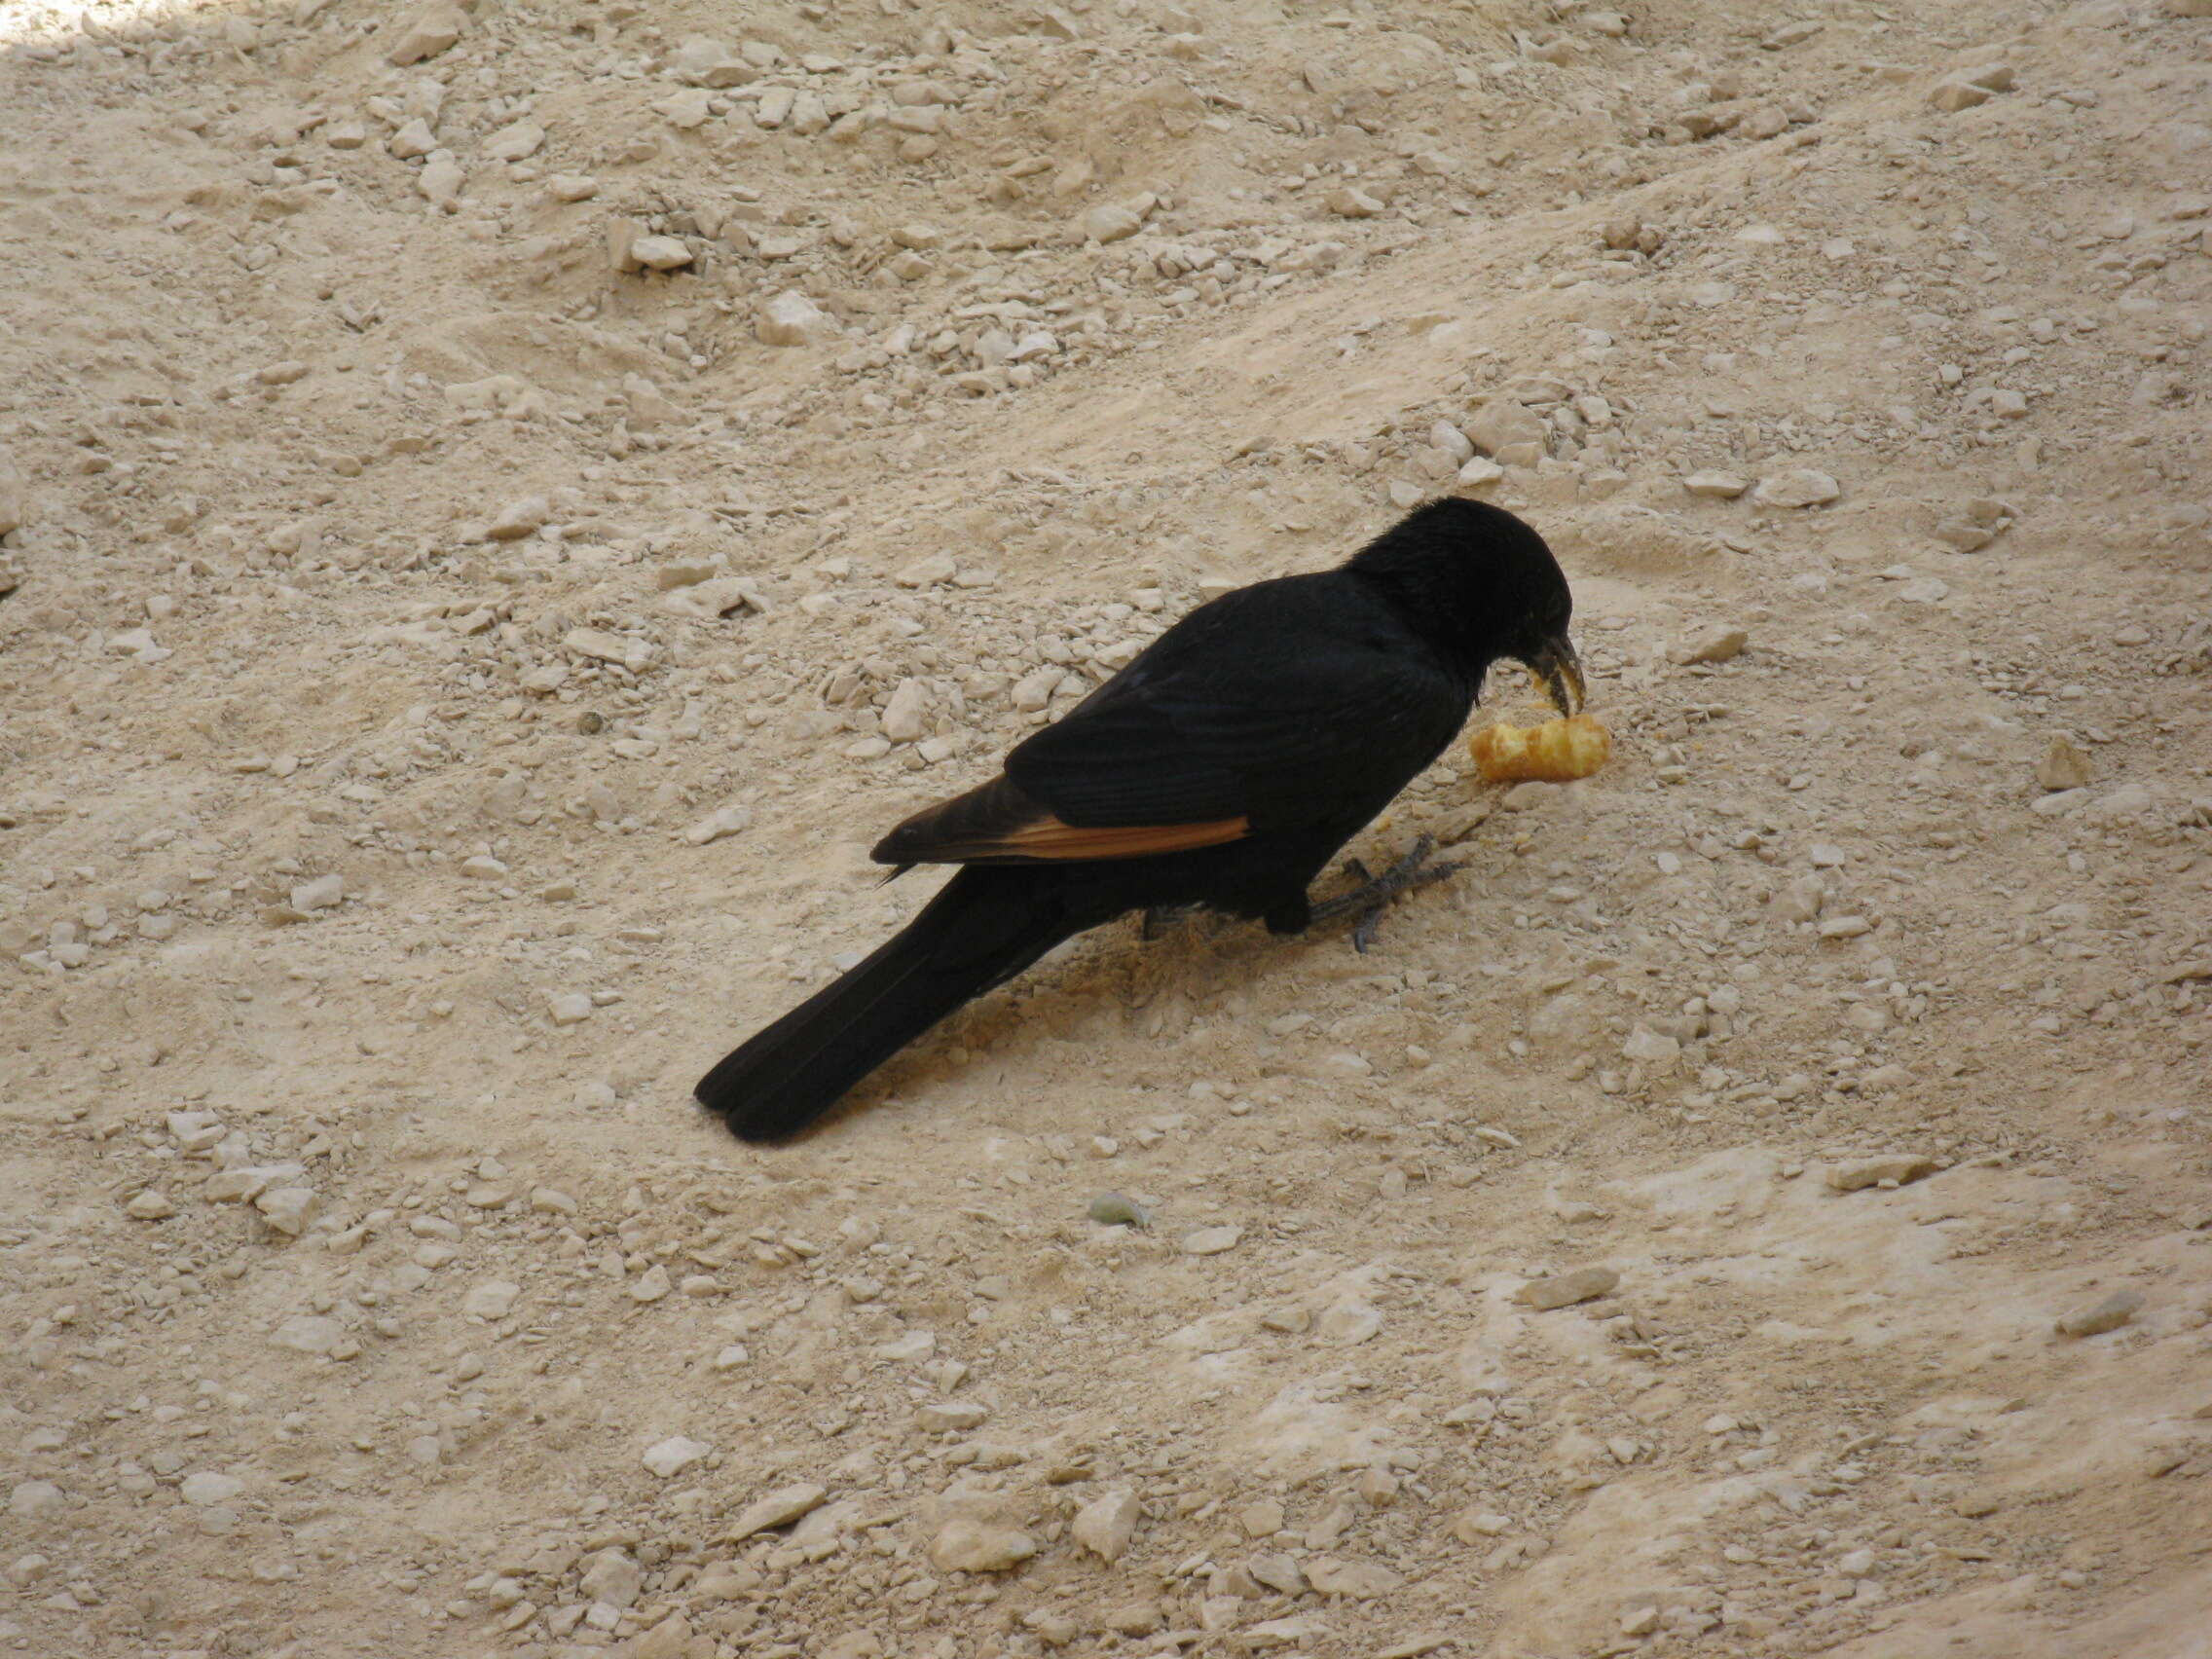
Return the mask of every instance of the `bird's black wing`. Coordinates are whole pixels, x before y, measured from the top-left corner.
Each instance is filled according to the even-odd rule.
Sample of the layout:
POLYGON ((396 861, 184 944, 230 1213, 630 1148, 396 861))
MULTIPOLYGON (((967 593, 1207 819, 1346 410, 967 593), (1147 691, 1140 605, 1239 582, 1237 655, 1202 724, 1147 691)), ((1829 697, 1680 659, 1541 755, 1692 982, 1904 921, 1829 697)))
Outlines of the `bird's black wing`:
POLYGON ((1069 713, 1011 751, 1001 778, 916 814, 874 849, 879 863, 1128 859, 1185 850, 1373 810, 1432 759, 1465 719, 1473 691, 1359 585, 1333 572, 1260 584, 1226 596, 1193 612, 1069 713))
POLYGON ((1104 827, 1190 824, 1242 817, 1259 830, 1333 818, 1350 801, 1394 793, 1449 740, 1468 713, 1471 690, 1360 587, 1334 572, 1243 589, 1195 612, 1069 714, 1012 751, 1006 774, 1023 792, 1074 826, 1104 827))

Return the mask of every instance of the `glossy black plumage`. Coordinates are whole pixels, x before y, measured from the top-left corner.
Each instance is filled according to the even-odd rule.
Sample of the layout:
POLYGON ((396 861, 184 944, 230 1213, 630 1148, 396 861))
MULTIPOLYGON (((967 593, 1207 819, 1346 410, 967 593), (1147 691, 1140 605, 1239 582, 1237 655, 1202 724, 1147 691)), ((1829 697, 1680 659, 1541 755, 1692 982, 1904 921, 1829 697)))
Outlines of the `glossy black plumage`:
POLYGON ((1468 717, 1488 667, 1503 656, 1527 661, 1565 709, 1581 684, 1567 632, 1572 605, 1566 580, 1538 535, 1509 513, 1483 503, 1450 498, 1419 508, 1338 570, 1252 584, 1198 608, 1074 709, 1011 751, 1000 777, 908 818, 871 855, 883 864, 953 863, 967 866, 892 941, 728 1055, 697 1085, 697 1097, 745 1140, 777 1140, 802 1129, 884 1060, 967 1001, 1024 969, 1061 940, 1133 909, 1197 904, 1295 934, 1310 920, 1308 887, 1342 846, 1441 753, 1468 717))

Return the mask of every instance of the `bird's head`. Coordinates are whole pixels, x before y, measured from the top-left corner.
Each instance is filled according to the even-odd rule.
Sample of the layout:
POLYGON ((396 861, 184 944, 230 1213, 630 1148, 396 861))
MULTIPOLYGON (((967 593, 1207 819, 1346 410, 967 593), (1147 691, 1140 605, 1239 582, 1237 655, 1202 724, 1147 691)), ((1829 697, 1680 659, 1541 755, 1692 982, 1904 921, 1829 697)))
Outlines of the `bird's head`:
POLYGON ((1573 598, 1565 575, 1541 535, 1515 515, 1486 502, 1448 497, 1421 505, 1351 559, 1348 568, 1382 586, 1416 629, 1459 661, 1476 681, 1500 658, 1522 662, 1563 715, 1578 714, 1585 700, 1586 682, 1569 636, 1573 598))

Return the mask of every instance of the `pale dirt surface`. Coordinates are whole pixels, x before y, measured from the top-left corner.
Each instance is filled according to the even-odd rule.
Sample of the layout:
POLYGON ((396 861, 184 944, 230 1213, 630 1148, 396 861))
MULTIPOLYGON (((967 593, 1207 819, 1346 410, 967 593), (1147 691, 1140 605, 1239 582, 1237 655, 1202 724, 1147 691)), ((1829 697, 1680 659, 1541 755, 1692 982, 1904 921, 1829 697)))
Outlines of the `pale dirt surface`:
POLYGON ((18 1653, 985 1659, 1041 1652, 2186 1656, 2212 1650, 2211 580, 2205 328, 2212 317, 2212 23, 2199 0, 2065 4, 1230 4, 672 6, 493 0, 446 18, 371 5, 0 8, 0 1649, 18 1653), (689 1106, 697 1072, 915 907, 934 876, 878 887, 866 846, 1094 682, 1213 585, 1331 564, 1468 459, 1461 427, 1512 464, 1478 490, 1528 514, 1562 553, 1616 761, 1591 782, 1494 804, 1456 752, 1354 848, 1374 864, 1430 829, 1468 867, 1392 912, 1374 953, 1203 923, 1086 938, 917 1047, 803 1145, 745 1150, 689 1106), (1145 1233, 1087 1218, 1107 1190, 1151 1209, 1145 1233), (1590 1268, 1579 1304, 1524 1287, 1590 1268))

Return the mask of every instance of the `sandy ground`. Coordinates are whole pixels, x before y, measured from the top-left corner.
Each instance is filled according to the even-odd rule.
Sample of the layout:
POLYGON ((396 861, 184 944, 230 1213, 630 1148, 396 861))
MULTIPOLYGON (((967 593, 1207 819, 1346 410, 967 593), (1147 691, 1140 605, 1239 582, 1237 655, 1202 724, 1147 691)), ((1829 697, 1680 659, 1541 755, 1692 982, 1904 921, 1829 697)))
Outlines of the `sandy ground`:
MULTIPOLYGON (((2204 1655, 2212 1592, 2212 18, 2205 0, 1556 3, 634 4, 0 5, 0 1649, 39 1655, 1001 1659, 1038 1654, 2143 1656, 2204 1655), (1429 830, 1469 867, 1392 912, 1375 952, 1205 922, 1085 938, 912 1050, 803 1145, 742 1149, 689 1106, 695 1075, 919 904, 929 873, 879 887, 865 849, 1227 584, 1333 563, 1413 500, 1461 488, 1522 510, 1560 550, 1617 761, 1588 783, 1496 796, 1456 751, 1353 848, 1374 863, 1429 830), (1103 1193, 1143 1205, 1149 1229, 1090 1220, 1103 1193)), ((1477 719, 1529 706, 1511 670, 1477 719)))

